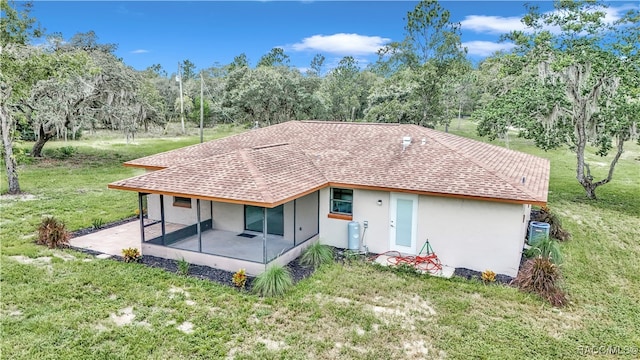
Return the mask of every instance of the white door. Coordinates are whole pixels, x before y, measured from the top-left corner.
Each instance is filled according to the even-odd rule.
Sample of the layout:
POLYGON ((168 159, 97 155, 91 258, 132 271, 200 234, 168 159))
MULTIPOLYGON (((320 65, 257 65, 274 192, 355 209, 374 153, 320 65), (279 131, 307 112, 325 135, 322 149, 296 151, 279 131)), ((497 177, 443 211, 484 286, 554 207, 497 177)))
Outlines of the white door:
POLYGON ((391 193, 390 214, 390 250, 393 250, 408 254, 416 254, 417 213, 418 196, 413 194, 391 193))

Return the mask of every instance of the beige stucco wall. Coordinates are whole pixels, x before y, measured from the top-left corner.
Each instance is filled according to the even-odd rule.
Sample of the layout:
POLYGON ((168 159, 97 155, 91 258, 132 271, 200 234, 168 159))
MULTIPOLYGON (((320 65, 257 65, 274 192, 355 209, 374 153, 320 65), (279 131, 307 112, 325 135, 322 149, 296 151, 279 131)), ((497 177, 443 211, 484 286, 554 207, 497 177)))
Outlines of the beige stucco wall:
POLYGON ((497 273, 512 276, 517 275, 524 240, 522 229, 527 226, 523 219, 524 205, 438 197, 420 196, 418 210, 419 219, 417 249, 418 252, 427 238, 443 264, 453 267, 463 267, 478 271, 489 269, 497 273))
POLYGON ((283 209, 283 218, 284 216, 283 223, 284 221, 283 238, 293 241, 294 231, 294 205, 292 200, 291 202, 285 203, 283 209))
POLYGON ((296 241, 299 243, 318 233, 318 192, 312 193, 296 200, 295 209, 295 221, 296 241))
MULTIPOLYGON (((443 264, 453 267, 463 267, 478 271, 489 269, 501 274, 513 276, 517 274, 528 221, 530 206, 526 205, 426 196, 418 196, 418 224, 414 254, 419 253, 427 238, 443 264)), ((368 227, 362 241, 371 253, 383 253, 390 250, 390 203, 391 197, 389 192, 354 189, 353 212, 353 221, 360 223, 362 233, 364 221, 368 221, 368 227), (382 205, 377 205, 378 200, 382 200, 382 205)), ((320 191, 320 242, 340 248, 348 248, 348 220, 329 218, 330 189, 326 188, 320 191)))
MULTIPOLYGON (((165 221, 167 222, 186 225, 192 225, 196 223, 197 214, 196 207, 196 199, 192 199, 192 204, 191 208, 173 206, 173 196, 164 196, 165 221)), ((160 195, 150 194, 147 197, 148 218, 155 220, 160 220, 161 216, 160 207, 160 195)), ((200 202, 201 216, 201 221, 211 219, 211 214, 210 201, 202 200, 200 202)))
MULTIPOLYGON (((389 200, 390 196, 388 192, 379 191, 354 189, 353 196, 353 220, 360 224, 360 237, 361 242, 367 245, 370 252, 384 252, 388 250, 389 226, 389 200), (368 227, 364 233, 364 221, 368 221, 368 227), (378 200, 382 200, 382 205, 377 204, 378 200), (386 242, 381 240, 386 238, 386 242)), ((348 248, 348 224, 350 220, 335 219, 328 217, 330 204, 330 188, 320 189, 320 241, 325 244, 340 248, 348 248)))
POLYGON ((219 230, 232 231, 240 233, 244 230, 244 205, 218 202, 213 202, 213 228, 219 230))

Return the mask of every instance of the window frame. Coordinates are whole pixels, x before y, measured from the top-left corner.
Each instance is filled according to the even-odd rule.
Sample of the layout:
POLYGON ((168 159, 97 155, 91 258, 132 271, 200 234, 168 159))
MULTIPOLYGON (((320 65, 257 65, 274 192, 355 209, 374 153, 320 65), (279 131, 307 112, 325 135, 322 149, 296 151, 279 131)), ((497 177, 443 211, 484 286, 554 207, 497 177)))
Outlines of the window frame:
POLYGON ((192 208, 192 199, 187 197, 173 196, 173 206, 176 207, 188 208, 192 208), (188 200, 188 205, 187 203, 188 200))
POLYGON ((330 188, 330 202, 329 206, 330 214, 346 217, 353 217, 353 189, 337 188, 330 188), (339 211, 340 209, 334 211, 334 202, 336 201, 343 203, 348 203, 350 212, 339 211), (349 195, 349 191, 351 199, 347 200, 335 197, 336 191, 340 192, 340 193, 344 192, 344 194, 339 195, 349 195))

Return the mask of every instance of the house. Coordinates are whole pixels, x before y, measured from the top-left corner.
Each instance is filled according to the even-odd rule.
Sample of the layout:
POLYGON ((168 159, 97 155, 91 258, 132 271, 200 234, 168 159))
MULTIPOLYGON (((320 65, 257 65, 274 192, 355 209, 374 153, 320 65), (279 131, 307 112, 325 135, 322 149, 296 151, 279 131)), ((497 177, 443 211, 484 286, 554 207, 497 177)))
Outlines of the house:
POLYGON ((294 259, 312 242, 317 241, 336 247, 380 253, 393 250, 416 255, 427 239, 444 265, 482 271, 488 269, 511 276, 517 274, 532 205, 546 205, 548 191, 549 160, 416 125, 304 121, 291 121, 126 162, 125 166, 147 169, 145 174, 109 184, 109 188, 137 192, 139 196, 142 254, 188 261, 232 271, 245 268, 249 274, 259 274, 272 262, 285 264, 294 259), (359 239, 355 247, 349 244, 349 223, 359 239))

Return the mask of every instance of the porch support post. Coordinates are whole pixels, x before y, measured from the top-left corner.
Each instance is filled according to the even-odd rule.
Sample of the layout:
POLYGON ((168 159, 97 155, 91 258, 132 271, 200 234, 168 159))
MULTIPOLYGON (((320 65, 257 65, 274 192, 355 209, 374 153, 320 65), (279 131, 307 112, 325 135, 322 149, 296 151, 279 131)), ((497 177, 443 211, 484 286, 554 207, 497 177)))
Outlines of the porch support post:
POLYGON ((202 250, 202 242, 201 221, 201 214, 200 203, 200 199, 196 199, 196 203, 197 223, 198 245, 198 250, 201 254, 202 250))
POLYGON ((160 200, 160 204, 161 222, 161 227, 162 245, 164 246, 166 245, 165 241, 166 237, 165 216, 164 199, 164 195, 160 194, 159 196, 160 200))
POLYGON ((268 232, 267 225, 267 208, 263 206, 263 261, 265 265, 265 269, 266 269, 267 261, 267 230, 268 232))
POLYGON ((144 228, 144 224, 143 203, 143 198, 144 194, 139 192, 138 194, 139 200, 138 198, 139 214, 140 227, 141 237, 141 244, 144 243, 145 239, 144 228))
POLYGON ((296 199, 294 199, 293 204, 293 237, 294 247, 297 246, 297 240, 296 242, 297 234, 296 215, 296 199))

